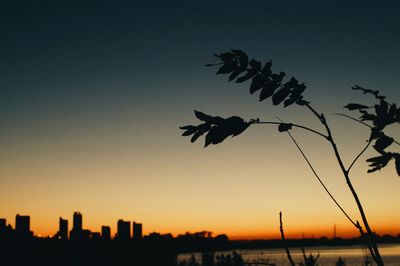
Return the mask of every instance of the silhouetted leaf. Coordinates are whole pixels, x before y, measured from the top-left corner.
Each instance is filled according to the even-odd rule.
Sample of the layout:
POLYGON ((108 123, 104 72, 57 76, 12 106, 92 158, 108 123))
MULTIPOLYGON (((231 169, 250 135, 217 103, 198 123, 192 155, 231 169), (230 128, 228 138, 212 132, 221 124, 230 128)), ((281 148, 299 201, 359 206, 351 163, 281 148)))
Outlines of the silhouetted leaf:
POLYGON ((192 136, 191 141, 192 143, 196 141, 202 134, 199 132, 197 132, 192 136))
POLYGON ((252 94, 256 91, 260 89, 261 89, 264 84, 265 80, 263 76, 261 74, 257 74, 253 79, 250 86, 250 94, 252 94))
POLYGON ((292 95, 299 96, 305 91, 306 87, 307 86, 303 83, 301 84, 297 84, 293 89, 291 92, 292 95))
POLYGON ((259 101, 262 101, 267 98, 273 95, 273 94, 275 90, 275 86, 274 88, 273 84, 268 83, 266 84, 265 84, 261 91, 259 98, 259 101))
POLYGON ((366 109, 370 107, 364 105, 353 103, 349 103, 351 104, 347 104, 347 105, 343 107, 348 109, 351 110, 366 109))
POLYGON ((216 144, 220 143, 225 140, 228 136, 237 136, 250 126, 250 123, 246 122, 241 118, 236 116, 231 117, 226 119, 221 123, 212 127, 211 128, 206 136, 205 141, 205 147, 206 147, 211 144, 216 144))
POLYGON ((284 107, 286 107, 292 105, 294 103, 299 99, 301 99, 300 97, 302 96, 299 96, 291 94, 288 99, 287 98, 284 102, 284 107))
POLYGON ((310 103, 311 102, 306 101, 302 99, 299 100, 295 103, 302 106, 303 106, 310 103))
POLYGON ((383 131, 382 133, 379 129, 373 128, 371 131, 371 132, 370 136, 369 141, 371 141, 378 138, 379 137, 383 135, 383 131))
POLYGON ((285 87, 284 87, 280 89, 279 89, 272 97, 273 104, 276 105, 280 104, 290 93, 290 89, 285 87))
POLYGON ((388 112, 388 103, 386 101, 382 100, 381 100, 379 105, 375 105, 375 110, 376 114, 378 117, 381 116, 386 116, 388 112))
POLYGON ((394 139, 383 134, 381 134, 376 141, 374 147, 378 152, 383 153, 384 153, 384 150, 393 143, 394 139))
POLYGON ((375 98, 380 100, 384 100, 386 97, 382 95, 379 95, 379 91, 377 90, 365 89, 357 85, 356 85, 351 88, 354 90, 359 90, 363 92, 363 94, 372 94, 375 98))
POLYGON ((188 136, 192 134, 191 142, 194 142, 202 135, 206 134, 205 142, 205 146, 208 146, 210 144, 217 144, 221 142, 229 136, 233 137, 238 135, 250 126, 256 120, 252 120, 249 122, 244 121, 243 119, 237 116, 233 116, 226 119, 222 118, 218 116, 211 116, 199 111, 194 110, 196 116, 200 120, 205 122, 197 126, 189 125, 180 127, 180 129, 185 130, 182 135, 184 136, 188 136))
POLYGON ((188 125, 189 126, 180 127, 180 129, 187 130, 183 132, 182 135, 183 136, 188 136, 196 132, 197 128, 196 126, 188 125))
POLYGON ((272 65, 272 61, 270 59, 264 66, 261 70, 261 73, 266 77, 267 77, 271 76, 272 72, 271 69, 272 65))
POLYGON ((246 129, 250 126, 250 123, 246 122, 241 118, 237 116, 233 116, 231 117, 226 119, 224 123, 225 123, 225 127, 229 128, 230 132, 231 132, 232 136, 236 136, 240 134, 246 129))
POLYGON ((248 64, 248 58, 247 54, 240 50, 232 50, 233 53, 238 57, 239 63, 241 66, 242 67, 246 68, 248 64))
POLYGON ((281 83, 285 74, 284 72, 280 72, 279 74, 273 74, 272 73, 271 78, 274 83, 281 83))
POLYGON ((279 123, 278 130, 280 132, 285 132, 291 129, 292 129, 292 124, 290 123, 281 123, 280 125, 279 123))
POLYGON ((221 59, 224 63, 228 63, 232 62, 234 58, 234 54, 230 52, 225 52, 227 53, 222 53, 218 55, 217 54, 213 54, 217 57, 221 59))
POLYGON ((290 77, 292 78, 287 82, 284 84, 282 85, 286 88, 294 88, 299 85, 298 84, 297 78, 296 80, 294 77, 290 77))
POLYGON ((248 70, 246 74, 240 77, 236 80, 236 83, 241 83, 251 78, 255 75, 257 74, 257 72, 253 70, 248 70))
POLYGON ((195 115, 198 119, 203 121, 206 122, 210 121, 212 117, 208 115, 207 115, 202 112, 195 110, 194 111, 195 115))
POLYGON ((397 111, 397 107, 395 103, 394 103, 390 105, 388 112, 388 116, 393 117, 393 119, 396 115, 397 111))
POLYGON ((393 158, 388 154, 384 154, 381 156, 373 157, 366 160, 366 161, 370 163, 369 166, 372 167, 372 168, 368 170, 368 173, 374 172, 378 170, 380 170, 388 164, 388 162, 393 158))
POLYGON ((249 64, 253 70, 257 72, 260 71, 261 67, 261 63, 260 62, 253 59, 249 62, 249 64))
POLYGON ((226 64, 222 65, 216 73, 217 75, 220 74, 225 74, 230 73, 238 67, 233 63, 228 63, 230 64, 226 64))
POLYGON ((226 138, 229 136, 228 132, 224 131, 222 128, 215 126, 213 127, 212 127, 206 136, 205 140, 205 144, 204 147, 206 147, 211 144, 216 144, 220 143, 226 138))
POLYGON ((396 154, 394 155, 395 159, 395 165, 398 176, 400 176, 400 154, 396 154))
POLYGON ((239 67, 241 68, 236 68, 231 74, 229 77, 229 81, 231 81, 235 79, 235 78, 246 70, 245 68, 239 67))
POLYGON ((374 121, 377 117, 374 115, 367 113, 365 113, 360 117, 362 121, 374 121))

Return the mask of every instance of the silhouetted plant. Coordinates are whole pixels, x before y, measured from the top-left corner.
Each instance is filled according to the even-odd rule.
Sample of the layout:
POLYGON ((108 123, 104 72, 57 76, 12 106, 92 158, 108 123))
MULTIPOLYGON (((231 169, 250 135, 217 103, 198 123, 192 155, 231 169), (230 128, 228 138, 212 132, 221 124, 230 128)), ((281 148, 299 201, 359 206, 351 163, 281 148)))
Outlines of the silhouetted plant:
POLYGON ((400 177, 400 154, 395 152, 391 152, 386 149, 394 143, 400 144, 393 139, 393 138, 386 135, 384 131, 386 127, 395 123, 400 123, 400 108, 397 108, 396 103, 388 103, 385 96, 379 94, 379 91, 375 90, 365 89, 356 85, 351 89, 361 91, 365 94, 372 94, 378 102, 373 107, 355 103, 350 103, 344 107, 350 110, 350 111, 357 110, 361 113, 359 120, 353 119, 362 123, 371 129, 370 137, 368 143, 375 141, 373 148, 381 155, 367 159, 369 163, 370 168, 368 171, 369 173, 374 172, 383 168, 388 164, 391 159, 395 160, 395 166, 398 174, 400 177), (368 110, 372 108, 372 112, 368 110), (369 122, 370 124, 366 123, 365 121, 369 122))
POLYGON ((259 91, 259 102, 271 97, 273 105, 283 104, 283 108, 294 104, 305 107, 314 115, 325 128, 325 133, 298 124, 268 121, 261 121, 257 119, 252 119, 248 121, 236 116, 225 118, 211 116, 195 110, 196 117, 203 122, 197 126, 191 125, 180 127, 184 130, 183 137, 192 135, 191 142, 195 141, 201 136, 205 134, 205 147, 211 144, 216 144, 220 143, 230 136, 234 137, 244 132, 250 125, 259 124, 273 124, 278 126, 279 132, 286 132, 295 144, 317 179, 334 202, 352 224, 357 228, 364 239, 373 259, 379 266, 383 264, 373 233, 370 227, 361 202, 350 179, 350 170, 363 153, 367 150, 371 143, 375 141, 374 148, 380 155, 367 159, 370 167, 368 173, 380 170, 387 165, 390 161, 394 159, 398 175, 400 175, 400 154, 386 150, 393 143, 400 144, 383 132, 388 125, 400 122, 400 109, 394 103, 390 104, 385 100, 385 96, 380 95, 378 91, 369 90, 356 85, 353 89, 361 91, 365 94, 371 94, 378 100, 377 104, 371 107, 353 102, 344 107, 352 111, 357 109, 362 116, 358 119, 345 114, 340 114, 371 128, 371 134, 366 146, 346 168, 332 135, 331 129, 324 115, 313 108, 310 102, 304 98, 303 93, 307 86, 293 77, 284 82, 285 72, 273 73, 271 59, 264 64, 254 59, 250 60, 245 52, 238 50, 233 50, 215 55, 214 62, 205 66, 220 66, 215 74, 229 74, 229 81, 240 83, 251 80, 249 90, 251 95, 259 91), (325 185, 298 143, 290 132, 294 128, 299 128, 315 134, 329 142, 331 146, 347 185, 357 205, 362 221, 362 226, 357 220, 353 220, 341 206, 325 185))
MULTIPOLYGON (((282 217, 282 212, 280 212, 279 215, 280 229, 281 237, 286 253, 288 259, 291 266, 295 266, 296 265, 292 258, 290 251, 287 245, 286 244, 286 240, 284 234, 283 224, 282 217)), ((317 261, 319 258, 319 253, 315 258, 311 253, 307 256, 305 253, 305 251, 303 247, 301 247, 302 252, 304 261, 299 263, 299 266, 318 266, 317 261)))
POLYGON ((218 255, 215 256, 213 252, 203 252, 201 255, 201 259, 202 263, 201 264, 197 262, 195 257, 196 256, 192 255, 189 261, 184 260, 179 263, 178 262, 178 266, 233 266, 244 266, 245 264, 244 260, 240 254, 234 251, 233 250, 232 254, 228 254, 226 255, 222 254, 218 255))
POLYGON ((319 252, 317 256, 312 255, 312 253, 311 253, 307 256, 305 253, 305 252, 304 248, 301 248, 303 256, 304 262, 302 262, 298 265, 303 266, 316 266, 318 265, 317 261, 318 261, 320 254, 319 256, 319 252))
POLYGON ((280 231, 281 237, 286 253, 288 259, 291 266, 295 266, 295 264, 293 260, 289 249, 287 245, 286 244, 286 240, 284 234, 283 224, 282 217, 282 212, 279 213, 280 231))
POLYGON ((346 264, 344 260, 339 256, 337 261, 335 262, 335 266, 346 266, 346 264))

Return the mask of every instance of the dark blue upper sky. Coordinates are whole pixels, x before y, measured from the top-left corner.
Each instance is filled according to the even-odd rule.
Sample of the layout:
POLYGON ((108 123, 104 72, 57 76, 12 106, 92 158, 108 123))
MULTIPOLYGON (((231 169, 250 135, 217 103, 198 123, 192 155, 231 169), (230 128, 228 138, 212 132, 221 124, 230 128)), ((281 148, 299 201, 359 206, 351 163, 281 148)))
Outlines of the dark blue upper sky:
POLYGON ((32 131, 36 126, 51 134, 47 127, 55 127, 60 131, 101 120, 105 123, 115 118, 116 112, 128 116, 140 113, 139 122, 152 121, 181 120, 180 115, 194 108, 208 109, 212 112, 233 113, 240 105, 245 114, 258 113, 256 99, 248 97, 245 88, 239 90, 237 85, 227 85, 223 78, 215 78, 212 70, 204 67, 212 58, 211 53, 225 51, 232 48, 244 50, 259 60, 273 59, 275 71, 283 70, 308 84, 309 99, 325 107, 331 104, 338 108, 347 102, 354 94, 348 90, 355 83, 374 89, 380 89, 394 100, 398 100, 397 86, 400 82, 400 53, 399 16, 400 6, 397 1, 182 1, 149 1, 138 3, 134 1, 2 1, 0 5, 0 108, 1 134, 18 135, 15 131, 32 131))

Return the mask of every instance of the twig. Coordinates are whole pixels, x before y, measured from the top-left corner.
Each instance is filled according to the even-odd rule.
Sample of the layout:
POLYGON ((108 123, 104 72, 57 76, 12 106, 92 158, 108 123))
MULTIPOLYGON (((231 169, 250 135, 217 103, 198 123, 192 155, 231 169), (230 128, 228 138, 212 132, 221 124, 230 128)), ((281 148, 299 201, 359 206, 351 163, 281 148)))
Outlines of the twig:
POLYGON ((292 140, 295 144, 298 149, 309 166, 315 176, 324 189, 337 206, 352 224, 356 227, 357 227, 357 225, 350 217, 347 213, 337 201, 334 197, 330 192, 321 179, 317 173, 307 157, 297 142, 289 131, 287 131, 288 134, 292 140))
POLYGON ((373 127, 368 124, 353 117, 345 114, 339 113, 334 113, 334 115, 337 115, 345 117, 357 122, 372 129, 373 127))
MULTIPOLYGON (((339 113, 333 113, 336 115, 342 116, 350 119, 359 123, 363 124, 365 126, 369 127, 371 130, 373 127, 366 123, 355 118, 345 114, 339 113)), ((400 142, 399 142, 395 140, 393 140, 393 144, 394 143, 400 146, 400 142)))
POLYGON ((281 238, 283 242, 287 256, 289 261, 292 266, 295 266, 295 264, 292 258, 289 250, 287 246, 286 246, 284 234, 282 218, 282 212, 279 213, 280 224, 280 228, 281 238))
MULTIPOLYGON (((291 123, 286 123, 292 125, 292 127, 295 127, 303 129, 309 131, 318 135, 326 139, 329 137, 313 129, 309 128, 305 126, 300 125, 291 123)), ((278 125, 282 123, 278 122, 262 121, 261 121, 254 121, 253 124, 271 124, 278 125)))
POLYGON ((352 167, 363 153, 367 150, 371 143, 369 140, 367 144, 364 148, 356 157, 350 165, 346 171, 347 171, 347 175, 349 173, 352 167))

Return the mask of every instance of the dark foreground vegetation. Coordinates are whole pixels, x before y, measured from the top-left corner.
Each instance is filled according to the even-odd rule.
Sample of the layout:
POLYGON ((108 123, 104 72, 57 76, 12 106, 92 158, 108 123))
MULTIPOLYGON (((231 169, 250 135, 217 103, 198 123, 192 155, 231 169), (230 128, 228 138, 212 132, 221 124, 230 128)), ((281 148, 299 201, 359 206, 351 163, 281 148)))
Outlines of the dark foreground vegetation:
MULTIPOLYGON (((269 248, 284 248, 283 242, 279 240, 251 240, 233 241, 223 237, 208 237, 198 238, 199 234, 184 234, 179 238, 173 238, 169 235, 160 235, 156 238, 146 238, 140 241, 96 240, 79 241, 48 239, 41 239, 37 238, 22 240, 15 239, 11 240, 0 240, 0 246, 1 256, 0 265, 45 265, 117 265, 157 266, 214 265, 223 265, 227 266, 252 265, 242 260, 238 253, 221 256, 215 256, 214 252, 227 250, 269 248), (178 254, 201 252, 205 260, 199 259, 189 260, 182 262, 177 261, 178 254)), ((363 241, 359 238, 343 239, 314 238, 316 239, 286 240, 285 244, 289 247, 303 247, 322 246, 362 245, 363 241)), ((380 243, 400 243, 400 238, 392 236, 377 237, 380 243)), ((265 262, 257 265, 269 265, 265 262)))

